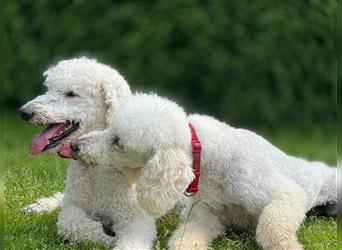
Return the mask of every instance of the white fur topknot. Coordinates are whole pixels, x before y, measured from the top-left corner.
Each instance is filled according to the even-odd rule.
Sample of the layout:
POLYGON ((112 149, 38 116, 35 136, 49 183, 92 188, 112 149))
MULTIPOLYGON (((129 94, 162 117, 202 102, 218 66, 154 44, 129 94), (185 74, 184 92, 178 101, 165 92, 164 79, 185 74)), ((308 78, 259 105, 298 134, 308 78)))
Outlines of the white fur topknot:
POLYGON ((113 121, 112 129, 121 136, 120 138, 128 144, 127 146, 138 151, 145 150, 147 145, 151 145, 153 150, 157 150, 174 146, 182 146, 187 145, 191 138, 189 130, 187 126, 188 122, 187 116, 184 110, 174 102, 169 101, 165 104, 165 98, 160 97, 155 94, 136 94, 121 103, 119 108, 112 117, 113 121), (138 140, 142 144, 137 144, 138 140))

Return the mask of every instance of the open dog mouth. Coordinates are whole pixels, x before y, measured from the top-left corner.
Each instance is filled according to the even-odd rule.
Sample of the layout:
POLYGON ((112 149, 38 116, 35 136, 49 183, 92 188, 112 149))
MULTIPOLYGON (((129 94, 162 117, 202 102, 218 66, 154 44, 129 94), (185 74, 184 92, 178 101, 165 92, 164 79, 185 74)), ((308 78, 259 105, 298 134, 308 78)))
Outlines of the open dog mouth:
POLYGON ((57 123, 51 124, 42 132, 36 135, 33 140, 30 146, 29 150, 31 155, 36 155, 49 149, 51 149, 57 146, 58 145, 65 139, 73 133, 79 128, 79 124, 77 121, 77 123, 73 121, 71 123, 68 119, 65 123, 57 123))
POLYGON ((63 144, 61 148, 59 149, 58 154, 60 157, 65 158, 71 158, 76 160, 78 158, 78 154, 72 150, 70 142, 63 144))

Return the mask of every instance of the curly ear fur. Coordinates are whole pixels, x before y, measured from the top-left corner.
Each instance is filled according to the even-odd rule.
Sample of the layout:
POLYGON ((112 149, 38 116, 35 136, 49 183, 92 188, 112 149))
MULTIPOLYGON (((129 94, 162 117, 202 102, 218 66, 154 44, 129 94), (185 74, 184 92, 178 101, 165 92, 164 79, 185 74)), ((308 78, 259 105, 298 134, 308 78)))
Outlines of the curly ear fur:
POLYGON ((160 217, 167 212, 167 210, 172 208, 194 178, 194 176, 191 165, 191 160, 184 150, 177 148, 170 149, 163 149, 157 152, 153 157, 141 170, 140 177, 136 185, 137 190, 138 200, 141 206, 151 215, 156 218, 160 217))
POLYGON ((112 123, 111 119, 114 113, 121 101, 129 96, 131 96, 131 91, 129 86, 125 80, 121 75, 118 75, 114 81, 115 84, 113 84, 113 81, 104 81, 102 84, 102 90, 105 102, 107 109, 105 117, 106 119, 106 124, 108 128, 112 123))

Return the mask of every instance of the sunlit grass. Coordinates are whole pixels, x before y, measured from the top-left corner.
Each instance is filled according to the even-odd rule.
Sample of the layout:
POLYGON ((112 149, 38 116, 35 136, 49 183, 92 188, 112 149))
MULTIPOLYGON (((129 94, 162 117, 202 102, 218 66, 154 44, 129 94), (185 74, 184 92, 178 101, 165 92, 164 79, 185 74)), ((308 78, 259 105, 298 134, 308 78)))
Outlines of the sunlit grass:
MULTIPOLYGON (((38 215, 29 215, 21 213, 19 209, 43 196, 48 196, 57 191, 63 191, 68 160, 62 159, 55 156, 49 156, 29 157, 27 150, 32 137, 39 129, 25 124, 14 117, 9 117, 6 122, 6 133, 0 145, 0 160, 5 167, 5 219, 6 233, 5 240, 7 249, 105 249, 101 246, 90 243, 75 244, 65 241, 57 235, 56 224, 58 210, 50 214, 38 215)), ((276 145, 287 152, 292 154, 326 162, 335 166, 335 133, 334 128, 289 128, 270 131, 258 131, 276 145)), ((307 219, 299 230, 299 238, 306 248, 314 250, 319 249, 335 249, 337 244, 336 237, 336 220, 332 218, 323 218, 312 216, 307 219)), ((244 232, 228 229, 226 233, 213 242, 212 249, 241 249, 249 250, 258 249, 252 232, 244 232)), ((174 213, 159 220, 157 224, 158 232, 158 238, 155 245, 155 249, 165 249, 167 241, 179 221, 179 216, 174 213)), ((0 131, 5 131, 5 126, 1 125, 0 131)))

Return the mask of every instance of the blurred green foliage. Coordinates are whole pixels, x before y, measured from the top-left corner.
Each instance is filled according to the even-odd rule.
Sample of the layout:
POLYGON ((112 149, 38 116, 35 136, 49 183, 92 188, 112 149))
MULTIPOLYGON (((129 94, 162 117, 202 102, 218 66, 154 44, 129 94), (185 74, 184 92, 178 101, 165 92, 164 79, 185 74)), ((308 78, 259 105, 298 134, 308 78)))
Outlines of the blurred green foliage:
POLYGON ((52 1, 36 0, 14 1, 6 0, 4 4, 5 27, 5 87, 2 98, 6 104, 4 108, 16 108, 42 91, 42 71, 60 59, 83 55, 93 56, 117 68, 128 80, 133 90, 154 91, 178 100, 189 112, 207 113, 235 124, 269 126, 298 123, 308 124, 310 123, 335 122, 335 98, 336 58, 334 49, 335 27, 337 11, 337 3, 333 0, 296 0, 272 1, 268 0, 210 1, 180 0, 166 1, 100 1, 66 0, 52 1))

